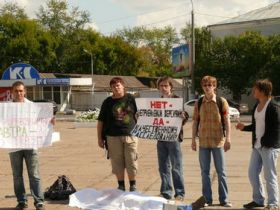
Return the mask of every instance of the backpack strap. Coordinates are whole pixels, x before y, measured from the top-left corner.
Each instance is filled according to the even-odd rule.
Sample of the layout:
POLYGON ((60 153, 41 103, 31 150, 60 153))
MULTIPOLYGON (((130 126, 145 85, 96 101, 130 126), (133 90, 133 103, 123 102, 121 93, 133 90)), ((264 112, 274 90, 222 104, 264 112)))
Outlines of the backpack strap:
POLYGON ((198 135, 198 131, 200 120, 200 114, 199 116, 200 109, 204 96, 203 96, 199 98, 198 101, 198 118, 197 125, 197 129, 196 133, 197 131, 197 136, 200 136, 198 135))
MULTIPOLYGON (((223 105, 222 98, 218 96, 216 96, 216 103, 218 107, 221 118, 222 128, 224 137, 226 136, 225 133, 225 124, 223 116, 223 105)), ((197 129, 197 137, 198 135, 198 131, 200 120, 199 111, 200 113, 200 107, 201 107, 204 96, 202 98, 201 96, 198 100, 198 114, 197 129)))
POLYGON ((222 128, 224 137, 226 136, 225 133, 225 124, 223 114, 223 105, 222 98, 217 96, 216 95, 216 100, 219 111, 221 118, 222 128))

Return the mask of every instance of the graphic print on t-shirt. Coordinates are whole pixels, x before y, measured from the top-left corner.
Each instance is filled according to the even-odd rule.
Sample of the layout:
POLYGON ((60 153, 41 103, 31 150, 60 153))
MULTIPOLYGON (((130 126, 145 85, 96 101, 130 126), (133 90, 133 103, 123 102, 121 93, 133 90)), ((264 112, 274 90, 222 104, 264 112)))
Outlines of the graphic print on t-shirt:
POLYGON ((115 104, 113 107, 113 114, 114 116, 117 121, 121 121, 125 124, 129 124, 133 119, 132 112, 132 108, 128 105, 123 102, 122 102, 115 104))

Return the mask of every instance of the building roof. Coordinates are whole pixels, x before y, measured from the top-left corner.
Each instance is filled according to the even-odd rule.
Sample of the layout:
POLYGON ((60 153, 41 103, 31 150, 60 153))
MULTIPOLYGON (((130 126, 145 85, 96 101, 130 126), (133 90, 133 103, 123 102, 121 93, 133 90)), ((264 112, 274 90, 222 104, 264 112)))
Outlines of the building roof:
POLYGON ((52 73, 39 73, 41 79, 42 78, 56 78, 56 76, 52 73))
POLYGON ((213 26, 218 25, 231 24, 243 22, 247 22, 259 20, 276 19, 280 19, 280 2, 277 2, 261 8, 254 10, 253 10, 242 15, 222 21, 216 24, 209 25, 210 27, 213 26))
MULTIPOLYGON (((93 75, 93 80, 97 89, 104 89, 104 90, 108 89, 108 90, 110 89, 109 84, 111 79, 117 76, 109 75, 93 75)), ((124 81, 126 88, 131 89, 148 89, 148 87, 143 84, 134 76, 120 76, 124 81)))
MULTIPOLYGON (((114 77, 116 77, 116 75, 93 75, 94 89, 98 91, 111 91, 110 88, 109 84, 111 79, 114 77)), ((127 89, 131 90, 135 89, 139 90, 140 89, 149 89, 149 87, 143 84, 134 76, 118 76, 121 77, 124 81, 125 85, 127 89)), ((62 77, 81 78, 90 78, 91 76, 91 74, 54 74, 58 77, 62 77)), ((86 88, 90 88, 88 87, 83 87, 86 88)))

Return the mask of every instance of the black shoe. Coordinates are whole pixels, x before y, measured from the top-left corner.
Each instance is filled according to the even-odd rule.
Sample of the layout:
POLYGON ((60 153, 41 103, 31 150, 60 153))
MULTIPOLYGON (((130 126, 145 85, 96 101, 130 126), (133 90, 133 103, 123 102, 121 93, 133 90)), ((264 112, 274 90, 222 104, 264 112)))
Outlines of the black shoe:
POLYGON ((129 191, 132 192, 137 191, 136 185, 131 185, 129 191))
POLYGON ((263 204, 259 204, 253 201, 247 204, 245 204, 242 206, 246 209, 251 209, 259 207, 264 207, 264 205, 263 204))
POLYGON ((27 209, 28 208, 28 204, 24 202, 20 202, 19 204, 18 202, 18 206, 17 204, 16 209, 20 210, 27 209))
POLYGON ((161 193, 159 196, 164 198, 168 200, 171 200, 173 198, 171 196, 167 194, 161 193))
POLYGON ((117 189, 122 190, 120 191, 125 191, 125 186, 119 185, 117 189))
POLYGON ((37 210, 45 210, 44 204, 43 203, 39 203, 35 205, 36 209, 37 210))

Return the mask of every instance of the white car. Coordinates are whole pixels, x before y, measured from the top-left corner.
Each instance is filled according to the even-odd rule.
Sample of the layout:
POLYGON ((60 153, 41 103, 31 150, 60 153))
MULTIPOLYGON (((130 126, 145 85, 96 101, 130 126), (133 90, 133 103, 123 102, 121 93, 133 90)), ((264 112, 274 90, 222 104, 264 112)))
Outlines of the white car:
MULTIPOLYGON (((184 110, 188 113, 190 118, 193 116, 195 101, 196 103, 197 99, 193 99, 188 101, 184 104, 184 110)), ((235 120, 239 119, 240 115, 239 111, 235 108, 231 107, 229 107, 229 111, 230 117, 231 120, 235 120)))

